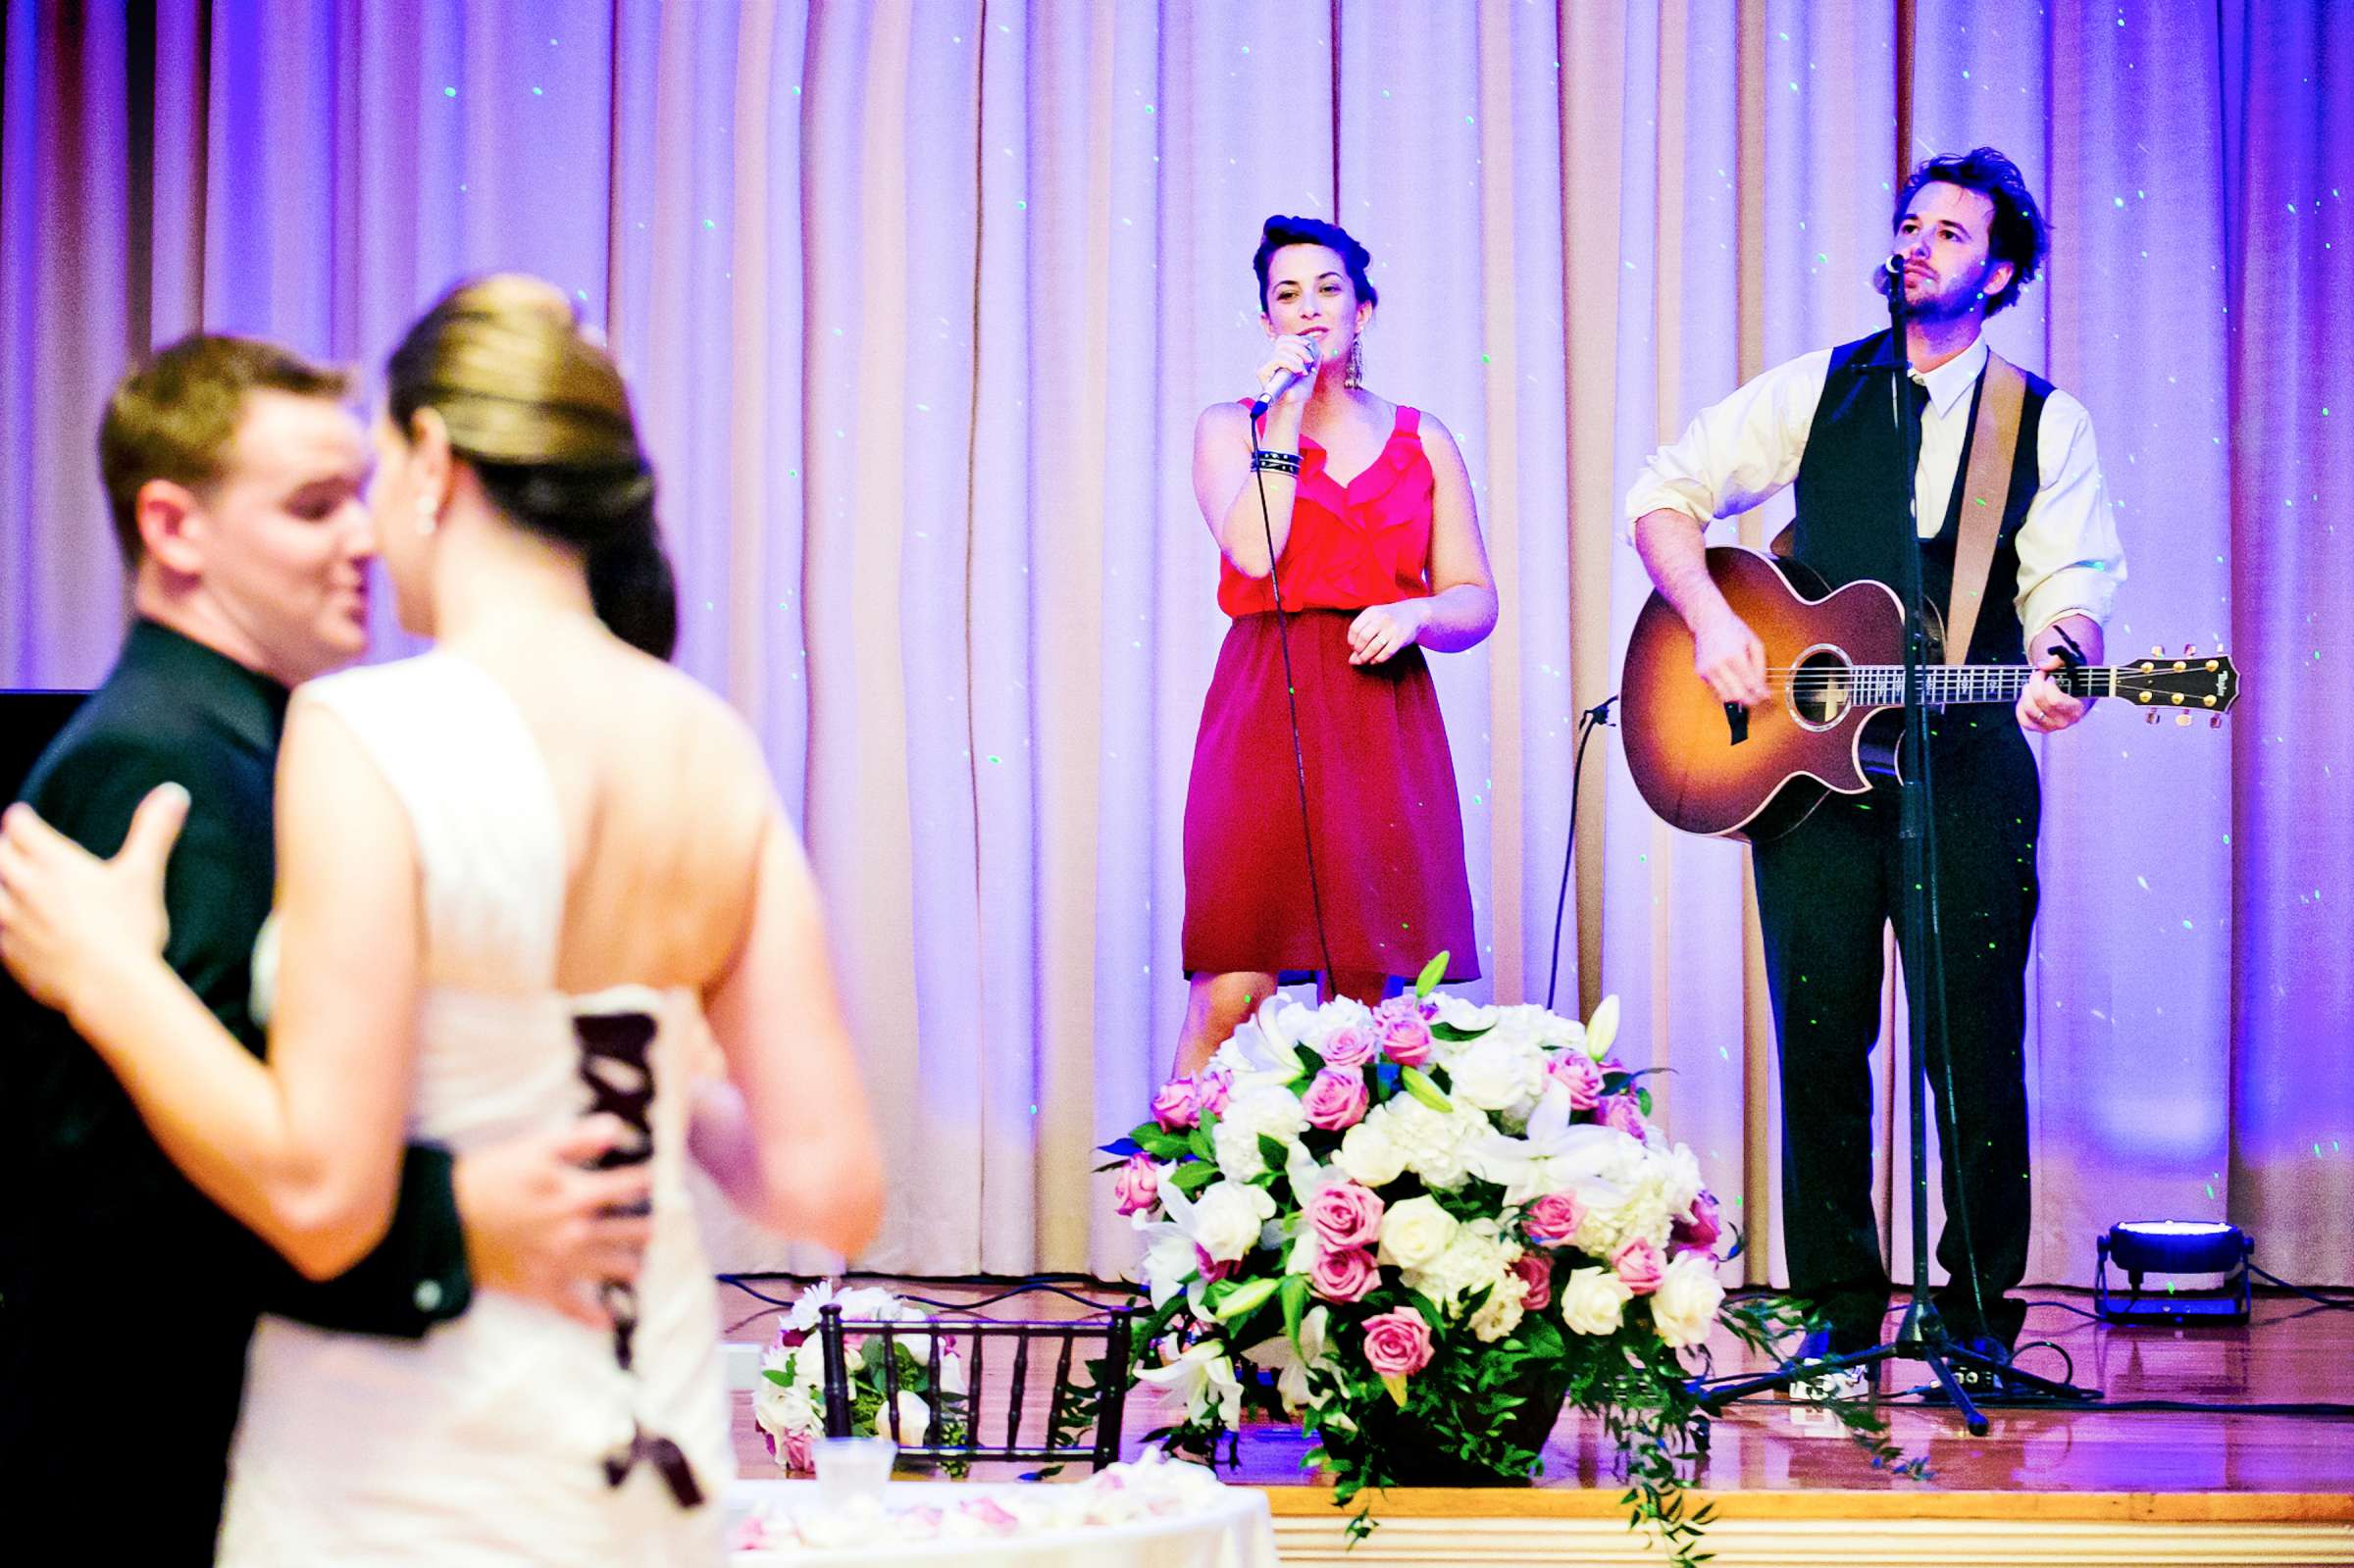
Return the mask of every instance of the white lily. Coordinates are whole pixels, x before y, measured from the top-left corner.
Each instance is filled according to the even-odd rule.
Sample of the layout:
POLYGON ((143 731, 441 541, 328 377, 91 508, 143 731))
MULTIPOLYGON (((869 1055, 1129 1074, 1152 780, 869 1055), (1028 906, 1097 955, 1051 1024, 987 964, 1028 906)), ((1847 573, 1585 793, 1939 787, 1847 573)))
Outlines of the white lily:
POLYGON ((1546 1193, 1605 1182, 1609 1174, 1625 1168, 1630 1155, 1640 1156, 1641 1146, 1620 1131, 1591 1123, 1574 1125, 1567 1087, 1552 1082, 1529 1118, 1523 1138, 1493 1132, 1473 1145, 1469 1164, 1476 1175, 1505 1189, 1504 1201, 1510 1205, 1523 1205, 1546 1193))
POLYGON ((1137 1372, 1137 1380, 1160 1390, 1164 1396, 1183 1398, 1187 1421, 1199 1420, 1214 1401, 1220 1422, 1230 1427, 1240 1424, 1242 1388, 1225 1345, 1216 1340, 1203 1340, 1188 1347, 1174 1362, 1137 1372))
POLYGON ((1309 1403, 1309 1373, 1328 1356, 1329 1310, 1321 1304, 1310 1308, 1302 1319, 1299 1347, 1295 1348, 1288 1335, 1278 1335, 1245 1351, 1245 1357, 1254 1365, 1277 1372, 1277 1389, 1287 1411, 1295 1415, 1309 1403))

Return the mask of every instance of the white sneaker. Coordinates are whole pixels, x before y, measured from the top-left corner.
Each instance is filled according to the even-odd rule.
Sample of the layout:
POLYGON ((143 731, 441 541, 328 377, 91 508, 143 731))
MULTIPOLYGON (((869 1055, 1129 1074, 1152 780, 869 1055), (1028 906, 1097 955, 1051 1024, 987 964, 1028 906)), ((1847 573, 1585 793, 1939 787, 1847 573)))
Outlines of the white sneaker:
POLYGON ((1870 1387, 1868 1374, 1860 1366, 1817 1371, 1793 1383, 1788 1391, 1793 1402, 1811 1404, 1824 1403, 1833 1400, 1860 1401, 1869 1396, 1870 1387))

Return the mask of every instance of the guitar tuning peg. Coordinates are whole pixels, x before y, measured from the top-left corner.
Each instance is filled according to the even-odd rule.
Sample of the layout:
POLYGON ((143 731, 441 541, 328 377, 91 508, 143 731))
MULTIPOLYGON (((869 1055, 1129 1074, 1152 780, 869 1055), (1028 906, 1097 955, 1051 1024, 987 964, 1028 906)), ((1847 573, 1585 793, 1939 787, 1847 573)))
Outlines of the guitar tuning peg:
POLYGON ((2164 657, 2164 652, 2163 645, 2153 644, 2151 651, 2152 657, 2164 657))
POLYGON ((2189 643, 2185 643, 2183 652, 2186 657, 2195 655, 2195 644, 2189 643))
POLYGON ((2210 716, 2209 729, 2220 729, 2222 716, 2218 714, 2210 716))
POLYGON ((2187 712, 2176 715, 2176 723, 2178 727, 2185 727, 2189 726, 2194 716, 2187 712))
POLYGON ((2160 719, 2160 714, 2155 711, 2150 711, 2145 714, 2145 722, 2149 724, 2154 725, 2158 723, 2160 719))

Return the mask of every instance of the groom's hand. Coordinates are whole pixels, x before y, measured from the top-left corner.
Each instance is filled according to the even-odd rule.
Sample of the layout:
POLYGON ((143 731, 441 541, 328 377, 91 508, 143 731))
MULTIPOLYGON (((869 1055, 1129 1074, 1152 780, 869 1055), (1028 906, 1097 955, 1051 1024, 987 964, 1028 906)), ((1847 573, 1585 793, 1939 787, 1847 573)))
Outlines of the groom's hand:
POLYGON ((462 1155, 453 1164, 452 1183, 466 1242, 468 1261, 476 1286, 529 1298, 593 1328, 610 1329, 610 1316, 596 1303, 594 1288, 602 1282, 635 1280, 652 1228, 643 1208, 650 1192, 650 1168, 643 1164, 601 1172, 585 1168, 621 1139, 627 1130, 619 1118, 600 1113, 554 1132, 530 1134, 462 1155))

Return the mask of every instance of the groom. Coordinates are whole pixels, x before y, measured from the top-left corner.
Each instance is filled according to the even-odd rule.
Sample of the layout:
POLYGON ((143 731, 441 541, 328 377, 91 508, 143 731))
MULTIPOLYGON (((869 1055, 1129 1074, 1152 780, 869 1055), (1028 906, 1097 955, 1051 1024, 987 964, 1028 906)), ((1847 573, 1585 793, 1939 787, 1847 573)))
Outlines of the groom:
MULTIPOLYGON (((163 1564, 210 1563, 252 1325, 263 1309, 346 1332, 415 1339, 466 1310, 477 1288, 517 1292, 596 1324, 586 1290, 600 1279, 634 1275, 648 1222, 620 1213, 646 1193, 643 1172, 584 1170, 615 1136, 607 1118, 453 1158, 435 1145, 408 1146, 392 1228, 369 1257, 334 1282, 310 1283, 188 1184, 158 1147, 107 1066, 64 1023, 0 976, 0 1497, 13 1543, 66 1532, 91 1551, 119 1522, 141 1559, 163 1564)), ((98 448, 116 534, 132 585, 133 621, 114 670, 32 770, 23 796, 58 829, 102 855, 120 846, 138 801, 165 781, 185 784, 193 801, 168 876, 169 962, 229 1029, 258 1055, 266 1040, 248 1013, 255 940, 273 900, 273 772, 290 688, 363 653, 373 527, 360 498, 369 460, 341 377, 263 341, 196 334, 162 350, 120 382, 104 415, 98 448)))

